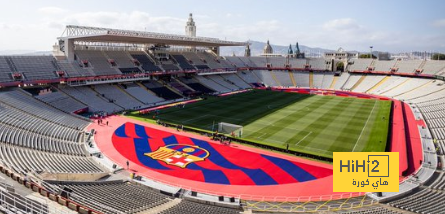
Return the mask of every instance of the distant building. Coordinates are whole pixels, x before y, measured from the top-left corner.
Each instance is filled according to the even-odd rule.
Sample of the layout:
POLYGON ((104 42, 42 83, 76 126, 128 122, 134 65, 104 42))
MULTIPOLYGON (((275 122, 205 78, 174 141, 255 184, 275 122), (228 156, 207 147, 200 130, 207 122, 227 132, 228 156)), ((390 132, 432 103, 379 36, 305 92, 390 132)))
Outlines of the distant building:
POLYGON ((295 58, 300 59, 304 59, 305 57, 305 53, 302 53, 300 50, 298 42, 296 43, 295 58))
POLYGON ((324 58, 327 59, 341 60, 348 59, 346 60, 353 59, 358 59, 359 54, 354 52, 347 52, 342 48, 341 47, 335 52, 328 52, 324 53, 324 58))
POLYGON ((248 43, 247 46, 246 45, 244 56, 246 57, 250 57, 251 55, 251 51, 250 46, 248 43))
POLYGON ((263 50, 263 54, 265 55, 269 54, 273 54, 273 49, 270 44, 269 40, 268 40, 263 50))
POLYGON ((270 57, 274 57, 283 56, 280 54, 274 54, 273 51, 274 53, 272 46, 270 44, 269 40, 268 40, 264 48, 263 49, 263 54, 259 55, 262 56, 270 57))
POLYGON ((186 25, 185 30, 185 35, 191 37, 196 37, 196 26, 192 16, 192 13, 190 13, 189 16, 189 18, 186 25))

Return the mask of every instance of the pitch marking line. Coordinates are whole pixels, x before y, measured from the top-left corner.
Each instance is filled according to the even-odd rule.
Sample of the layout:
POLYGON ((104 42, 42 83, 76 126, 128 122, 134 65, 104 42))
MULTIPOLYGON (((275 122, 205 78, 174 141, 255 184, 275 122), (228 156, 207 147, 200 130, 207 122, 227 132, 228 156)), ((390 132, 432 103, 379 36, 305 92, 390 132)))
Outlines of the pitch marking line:
POLYGON ((373 112, 375 108, 377 101, 375 101, 372 109, 370 114, 369 115, 365 124, 364 127, 363 127, 359 137, 356 142, 354 147, 353 148, 352 152, 354 152, 355 149, 358 144, 359 140, 360 140, 364 130, 365 130, 366 127, 373 112))
POLYGON ((312 131, 310 132, 303 138, 295 144, 296 146, 300 143, 311 134, 312 134, 312 131))

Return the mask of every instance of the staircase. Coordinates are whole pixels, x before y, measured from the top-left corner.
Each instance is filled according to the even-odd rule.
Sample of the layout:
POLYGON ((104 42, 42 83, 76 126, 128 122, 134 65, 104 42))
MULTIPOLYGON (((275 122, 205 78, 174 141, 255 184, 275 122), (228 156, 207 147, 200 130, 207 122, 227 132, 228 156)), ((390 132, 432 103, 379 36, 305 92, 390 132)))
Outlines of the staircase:
POLYGON ((340 76, 334 76, 333 80, 329 88, 330 89, 334 89, 336 83, 339 77, 340 76))
POLYGON ((277 86, 283 86, 281 84, 275 75, 276 74, 272 71, 270 71, 270 73, 272 77, 275 81, 277 84, 277 86))
POLYGON ((360 82, 363 82, 366 77, 366 75, 363 75, 353 86, 351 89, 351 91, 352 91, 362 83, 360 82))
POLYGON ((297 85, 295 79, 293 75, 293 72, 289 71, 289 75, 293 85, 295 88, 297 85))
POLYGON ((309 86, 310 88, 314 88, 313 85, 313 72, 309 72, 309 86))
POLYGON ((369 93, 377 88, 385 82, 391 77, 389 76, 384 77, 380 82, 379 82, 375 85, 366 91, 365 92, 365 93, 369 93))

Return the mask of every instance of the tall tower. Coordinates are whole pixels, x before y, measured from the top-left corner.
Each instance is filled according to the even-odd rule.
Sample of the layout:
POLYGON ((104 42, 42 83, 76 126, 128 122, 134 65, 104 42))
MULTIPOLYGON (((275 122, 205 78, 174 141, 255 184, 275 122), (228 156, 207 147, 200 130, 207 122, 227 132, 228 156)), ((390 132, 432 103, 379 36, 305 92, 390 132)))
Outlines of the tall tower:
POLYGON ((185 32, 186 36, 192 37, 196 37, 196 26, 192 16, 192 13, 189 14, 189 20, 188 18, 187 24, 185 28, 185 32))
POLYGON ((250 57, 251 55, 251 51, 250 46, 248 43, 247 46, 245 48, 245 52, 244 56, 246 57, 250 57))

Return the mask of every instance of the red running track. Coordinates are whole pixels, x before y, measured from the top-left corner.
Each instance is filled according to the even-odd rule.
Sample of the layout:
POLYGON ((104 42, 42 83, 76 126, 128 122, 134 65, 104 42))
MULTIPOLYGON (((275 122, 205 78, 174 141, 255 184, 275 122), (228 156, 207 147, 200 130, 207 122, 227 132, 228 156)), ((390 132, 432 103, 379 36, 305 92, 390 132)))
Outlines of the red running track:
MULTIPOLYGON (((97 131, 95 138, 96 143, 103 154, 121 167, 126 168, 126 161, 129 160, 130 164, 130 170, 150 179, 171 185, 208 194, 238 197, 248 200, 283 201, 312 201, 344 198, 361 195, 361 193, 336 193, 332 192, 332 165, 273 152, 240 145, 223 146, 218 142, 212 141, 207 137, 185 132, 178 132, 175 130, 152 124, 143 122, 129 118, 118 116, 113 116, 107 119, 109 126, 101 125, 94 123, 88 127, 89 130, 94 129, 97 131), (186 174, 182 175, 177 173, 163 173, 158 170, 151 169, 137 160, 129 158, 127 154, 119 152, 112 140, 116 130, 124 125, 128 124, 128 122, 141 125, 147 127, 145 130, 155 129, 165 133, 169 133, 176 136, 181 136, 206 141, 223 153, 232 150, 240 150, 244 154, 248 153, 265 155, 281 159, 295 163, 298 165, 304 165, 309 168, 309 172, 313 173, 315 172, 310 170, 311 166, 315 169, 319 168, 318 172, 323 174, 316 179, 303 182, 280 182, 283 184, 267 185, 244 185, 240 184, 234 185, 221 184, 199 181, 195 178, 191 178, 186 174), (329 173, 324 174, 323 171, 329 173), (222 148, 227 146, 227 149, 222 148)), ((238 157, 241 164, 241 161, 244 157, 238 157)), ((159 163, 166 165, 163 161, 159 163)), ((126 132, 131 135, 131 131, 126 132)), ((231 156, 231 161, 235 158, 231 156)))

